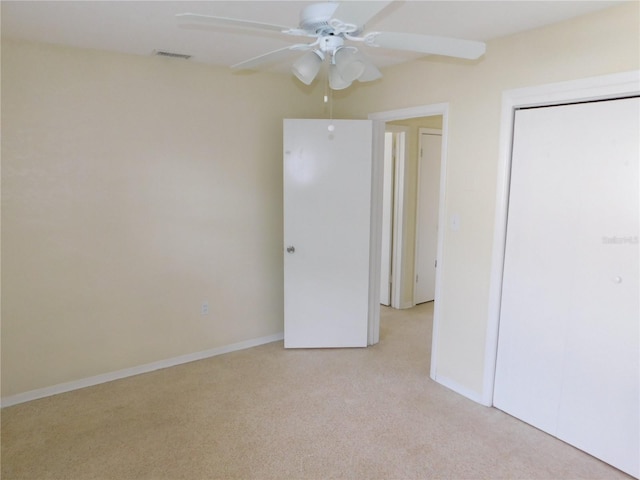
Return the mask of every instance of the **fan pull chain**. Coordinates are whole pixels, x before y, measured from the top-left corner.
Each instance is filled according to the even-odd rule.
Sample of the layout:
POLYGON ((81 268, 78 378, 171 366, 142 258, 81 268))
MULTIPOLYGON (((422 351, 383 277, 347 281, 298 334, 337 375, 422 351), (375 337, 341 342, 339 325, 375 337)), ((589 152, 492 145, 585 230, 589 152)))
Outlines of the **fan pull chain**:
POLYGON ((332 90, 329 85, 329 80, 327 75, 327 81, 325 85, 325 89, 324 102, 329 104, 329 116, 330 122, 328 127, 328 131, 332 133, 335 129, 335 126, 333 124, 333 99, 332 90))

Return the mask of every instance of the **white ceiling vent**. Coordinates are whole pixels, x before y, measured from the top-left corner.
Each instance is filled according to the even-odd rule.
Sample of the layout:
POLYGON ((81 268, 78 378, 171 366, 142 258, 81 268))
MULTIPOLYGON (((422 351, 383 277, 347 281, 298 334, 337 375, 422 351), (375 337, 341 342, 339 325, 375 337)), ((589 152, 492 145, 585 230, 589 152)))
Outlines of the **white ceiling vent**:
POLYGON ((154 55, 174 58, 178 58, 186 60, 191 59, 192 55, 178 53, 165 51, 158 50, 154 50, 154 55))

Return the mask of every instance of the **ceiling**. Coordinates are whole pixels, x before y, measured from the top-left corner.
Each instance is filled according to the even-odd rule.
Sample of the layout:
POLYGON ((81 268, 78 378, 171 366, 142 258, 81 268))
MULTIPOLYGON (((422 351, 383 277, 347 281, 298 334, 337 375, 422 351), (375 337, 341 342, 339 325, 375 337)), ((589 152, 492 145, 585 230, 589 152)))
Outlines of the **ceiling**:
MULTIPOLYGON (((179 13, 196 13, 238 18, 293 27, 298 26, 300 9, 314 1, 243 1, 1 1, 2 36, 13 38, 148 56, 159 50, 192 55, 191 60, 215 65, 228 66, 267 52, 307 40, 272 32, 188 23, 175 17, 179 13)), ((366 27, 366 31, 408 32, 485 41, 550 24, 613 6, 624 2, 609 0, 486 1, 482 0, 464 1, 396 0, 372 19, 366 27)), ((416 58, 420 55, 368 47, 365 52, 381 68, 416 58)), ((287 71, 292 59, 267 66, 271 71, 287 71)), ((302 53, 292 52, 294 56, 302 53)))

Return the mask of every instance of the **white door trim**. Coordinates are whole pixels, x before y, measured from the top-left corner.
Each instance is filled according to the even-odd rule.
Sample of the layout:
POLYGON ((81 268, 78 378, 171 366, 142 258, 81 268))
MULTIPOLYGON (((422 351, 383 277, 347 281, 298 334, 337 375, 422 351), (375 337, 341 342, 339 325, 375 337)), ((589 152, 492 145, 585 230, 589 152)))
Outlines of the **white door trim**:
POLYGON ((395 159, 394 166, 393 209, 392 234, 392 266, 391 273, 392 281, 391 298, 390 307, 398 309, 407 307, 402 304, 401 298, 403 271, 403 247, 404 238, 402 228, 405 208, 404 204, 405 192, 405 171, 407 155, 407 136, 409 131, 408 127, 392 125, 386 125, 385 130, 394 134, 394 141, 393 154, 395 159))
POLYGON ((564 82, 516 89, 503 92, 502 101, 497 183, 495 220, 489 298, 488 320, 485 347, 484 371, 481 403, 488 406, 493 405, 493 397, 498 339, 504 255, 506 240, 506 230, 513 131, 515 110, 522 107, 547 106, 568 103, 600 100, 640 95, 640 70, 564 82))
MULTIPOLYGON (((443 253, 445 208, 446 172, 448 121, 449 103, 443 103, 433 104, 368 114, 368 118, 374 121, 374 134, 375 156, 382 156, 382 147, 384 140, 384 123, 390 121, 441 115, 443 119, 442 126, 442 157, 440 183, 439 215, 437 261, 439 266, 443 265, 442 259, 443 253)), ((441 313, 440 307, 441 289, 441 267, 436 270, 436 280, 431 359, 430 374, 431 378, 437 381, 436 377, 439 339, 439 325, 441 313)), ((373 194, 380 197, 374 200, 372 214, 377 214, 377 222, 381 228, 382 205, 382 171, 380 167, 374 174, 373 184, 380 186, 373 189, 373 194)), ((377 228, 378 239, 372 239, 372 251, 375 240, 377 247, 374 254, 378 255, 377 269, 371 272, 370 282, 379 284, 374 299, 379 301, 379 285, 380 271, 380 253, 381 229, 377 228)), ((379 315, 369 323, 370 340, 375 337, 377 343, 379 336, 379 315)), ((378 302, 378 313, 380 307, 378 302)))
POLYGON ((385 132, 384 156, 383 193, 383 212, 382 235, 381 271, 380 288, 380 305, 391 306, 392 254, 393 243, 392 239, 393 227, 393 205, 394 185, 393 185, 395 165, 392 149, 393 143, 393 134, 390 132, 385 132))
MULTIPOLYGON (((422 134, 426 134, 439 135, 441 138, 440 140, 442 144, 442 129, 426 128, 422 127, 418 129, 418 148, 419 154, 417 180, 417 189, 416 196, 417 200, 416 213, 416 229, 414 241, 416 245, 414 259, 414 272, 417 272, 418 268, 420 238, 419 226, 418 225, 421 217, 421 213, 420 194, 421 196, 420 187, 422 183, 423 167, 421 160, 422 156, 421 152, 423 147, 422 142, 422 134)), ((416 278, 414 274, 413 305, 416 305, 416 288, 415 290, 416 278)), ((441 165, 443 160, 441 155, 441 165)))

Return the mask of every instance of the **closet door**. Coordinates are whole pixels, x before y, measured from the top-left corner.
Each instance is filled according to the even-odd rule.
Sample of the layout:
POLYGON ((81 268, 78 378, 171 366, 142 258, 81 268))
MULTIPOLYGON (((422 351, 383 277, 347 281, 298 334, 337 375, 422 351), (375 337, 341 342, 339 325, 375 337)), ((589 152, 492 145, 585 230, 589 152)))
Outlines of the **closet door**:
POLYGON ((638 234, 639 214, 638 180, 640 100, 632 98, 516 111, 496 380, 494 395, 495 406, 635 476, 639 476, 639 378, 640 323, 638 234))

